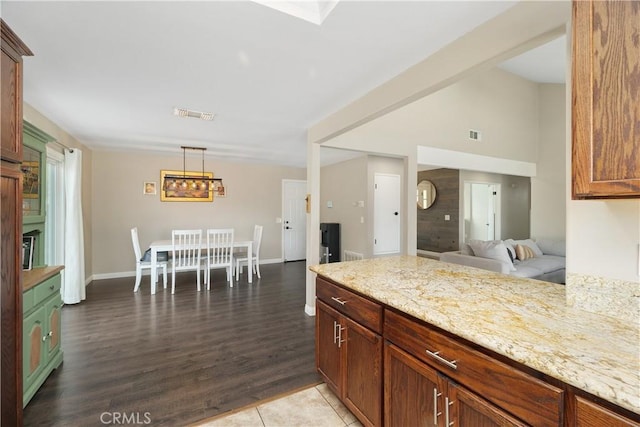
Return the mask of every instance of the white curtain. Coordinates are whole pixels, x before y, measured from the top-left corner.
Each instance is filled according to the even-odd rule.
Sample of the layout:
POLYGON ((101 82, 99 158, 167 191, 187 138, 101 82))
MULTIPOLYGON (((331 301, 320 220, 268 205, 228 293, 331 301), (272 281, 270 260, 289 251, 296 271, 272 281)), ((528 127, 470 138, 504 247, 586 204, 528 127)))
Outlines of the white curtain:
POLYGON ((86 298, 85 289, 84 246, 82 203, 82 154, 80 150, 74 148, 73 151, 65 150, 65 233, 64 242, 65 248, 64 263, 65 269, 62 297, 64 304, 77 304, 86 298))

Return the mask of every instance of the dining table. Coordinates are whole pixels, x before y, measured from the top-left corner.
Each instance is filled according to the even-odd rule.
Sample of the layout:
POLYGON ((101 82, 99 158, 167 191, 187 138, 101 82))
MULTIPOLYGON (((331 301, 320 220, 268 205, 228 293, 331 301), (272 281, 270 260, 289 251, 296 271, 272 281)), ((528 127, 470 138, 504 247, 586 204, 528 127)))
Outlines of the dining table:
MULTIPOLYGON (((173 249, 173 244, 171 239, 159 240, 154 241, 150 244, 151 254, 151 294, 155 294, 157 289, 157 283, 158 279, 157 274, 157 254, 160 252, 171 252, 173 249)), ((242 240, 238 241, 233 241, 233 248, 246 248, 247 254, 248 282, 252 284, 253 269, 252 250, 253 240, 242 240)), ((201 245, 201 250, 206 251, 207 249, 207 243, 203 242, 201 245)))

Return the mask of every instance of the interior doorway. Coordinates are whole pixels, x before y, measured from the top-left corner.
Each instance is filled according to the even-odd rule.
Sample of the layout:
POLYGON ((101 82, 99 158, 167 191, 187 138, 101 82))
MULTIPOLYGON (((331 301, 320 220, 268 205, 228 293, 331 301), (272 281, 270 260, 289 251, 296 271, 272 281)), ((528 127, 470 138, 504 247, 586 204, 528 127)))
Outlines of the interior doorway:
POLYGON ((400 175, 390 174, 376 173, 374 177, 374 240, 373 255, 385 255, 399 253, 400 249, 401 231, 400 227, 401 183, 400 175))
POLYGON ((500 183, 470 182, 465 181, 464 186, 463 231, 464 241, 474 240, 493 240, 500 239, 501 234, 500 227, 500 183))
POLYGON ((283 180, 283 217, 282 221, 283 245, 283 257, 285 262, 304 260, 306 256, 306 192, 307 182, 303 180, 283 180))

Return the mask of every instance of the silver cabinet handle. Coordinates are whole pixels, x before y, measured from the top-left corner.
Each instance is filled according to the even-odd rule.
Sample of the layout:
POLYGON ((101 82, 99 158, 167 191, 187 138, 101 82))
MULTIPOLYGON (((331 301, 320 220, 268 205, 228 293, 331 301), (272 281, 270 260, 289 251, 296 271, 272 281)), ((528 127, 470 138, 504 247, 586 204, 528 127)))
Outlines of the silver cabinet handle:
POLYGON ((437 408, 438 406, 438 397, 442 395, 442 393, 437 393, 437 388, 433 388, 433 398, 434 408, 433 412, 434 416, 434 421, 433 425, 436 426, 438 425, 438 418, 442 413, 443 412, 438 412, 437 408))
POLYGON ((338 324, 338 348, 341 348, 341 344, 345 342, 347 340, 342 340, 342 331, 347 329, 340 326, 342 325, 338 324))
POLYGON ((338 339, 337 331, 338 325, 337 321, 334 321, 333 324, 334 324, 333 329, 334 336, 333 339, 333 343, 336 344, 338 339))
POLYGON ((449 401, 449 397, 445 397, 445 426, 449 427, 453 425, 455 423, 452 421, 450 421, 450 415, 449 406, 453 405, 454 401, 449 401))
POLYGON ((347 301, 343 300, 342 300, 338 297, 331 297, 331 299, 338 303, 342 305, 345 305, 347 301))
POLYGON ((456 360, 450 361, 446 359, 445 359, 439 355, 440 351, 432 352, 428 350, 425 350, 427 354, 435 359, 453 369, 457 369, 456 360))

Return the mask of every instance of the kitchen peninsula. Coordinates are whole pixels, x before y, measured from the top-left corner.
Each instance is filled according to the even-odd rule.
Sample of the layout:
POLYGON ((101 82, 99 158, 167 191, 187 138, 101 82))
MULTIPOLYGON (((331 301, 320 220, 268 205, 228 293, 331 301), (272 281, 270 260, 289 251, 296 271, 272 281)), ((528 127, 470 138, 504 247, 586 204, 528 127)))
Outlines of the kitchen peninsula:
POLYGON ((465 408, 476 409, 492 419, 498 414, 503 425, 595 425, 620 421, 620 425, 640 425, 640 331, 638 324, 567 307, 564 285, 519 278, 413 256, 399 256, 358 261, 317 265, 309 268, 317 274, 317 364, 325 379, 333 375, 327 353, 331 351, 331 336, 324 340, 322 324, 327 317, 333 321, 333 343, 347 355, 337 355, 341 379, 326 381, 365 425, 395 425, 413 421, 406 413, 417 411, 431 416, 434 425, 444 425, 455 419, 455 425, 464 425, 465 408), (349 387, 349 362, 359 373, 372 372, 373 378, 366 387, 380 387, 380 404, 362 409, 349 387), (374 352, 363 363, 347 351, 353 338, 360 354, 365 344, 374 352), (430 387, 415 386, 418 376, 433 383, 433 395, 418 396, 430 387), (429 402, 416 405, 403 404, 402 393, 409 399, 425 398, 429 402), (358 368, 359 363, 368 365, 366 370, 358 368))

